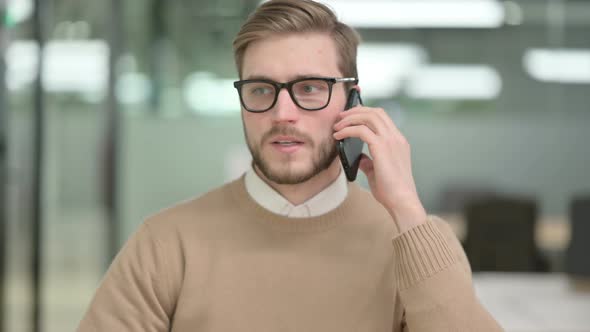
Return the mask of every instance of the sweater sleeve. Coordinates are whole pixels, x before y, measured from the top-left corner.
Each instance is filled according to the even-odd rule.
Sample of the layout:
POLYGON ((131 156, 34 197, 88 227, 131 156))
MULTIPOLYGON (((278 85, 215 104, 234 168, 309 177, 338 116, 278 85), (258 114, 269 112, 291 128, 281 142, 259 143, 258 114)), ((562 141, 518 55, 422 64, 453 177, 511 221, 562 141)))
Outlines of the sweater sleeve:
POLYGON ((86 313, 81 321, 77 331, 82 332, 114 331, 145 332, 169 331, 170 318, 173 311, 173 306, 164 275, 167 269, 161 248, 151 234, 147 224, 144 224, 127 242, 115 258, 95 294, 86 313))
POLYGON ((458 240, 446 222, 434 216, 430 216, 427 222, 409 230, 393 239, 394 256, 396 264, 395 275, 401 302, 404 308, 405 331, 415 332, 454 331, 501 331, 503 330, 477 299, 471 280, 471 271, 465 254, 458 240))

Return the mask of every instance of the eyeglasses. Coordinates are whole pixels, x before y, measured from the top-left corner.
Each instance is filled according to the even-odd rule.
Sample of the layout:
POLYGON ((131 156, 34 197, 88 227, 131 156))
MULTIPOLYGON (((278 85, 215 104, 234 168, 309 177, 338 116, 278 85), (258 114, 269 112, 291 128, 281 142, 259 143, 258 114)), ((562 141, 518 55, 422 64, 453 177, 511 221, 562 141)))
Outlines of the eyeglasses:
POLYGON ((258 79, 242 80, 234 82, 234 86, 238 92, 242 106, 248 111, 258 113, 268 111, 276 104, 280 90, 286 88, 294 103, 299 107, 308 111, 316 111, 325 108, 330 102, 332 91, 332 86, 337 83, 344 82, 351 82, 358 84, 358 78, 338 78, 316 77, 307 77, 283 83, 265 79, 258 79))

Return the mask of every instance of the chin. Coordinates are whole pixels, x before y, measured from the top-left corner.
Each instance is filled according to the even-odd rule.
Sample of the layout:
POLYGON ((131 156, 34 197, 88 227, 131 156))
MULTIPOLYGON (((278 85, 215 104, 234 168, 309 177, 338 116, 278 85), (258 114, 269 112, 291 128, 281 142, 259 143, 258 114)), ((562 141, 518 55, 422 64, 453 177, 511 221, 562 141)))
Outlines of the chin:
POLYGON ((277 167, 271 167, 268 169, 259 166, 259 168, 268 179, 273 182, 279 184, 292 184, 299 184, 307 181, 317 175, 313 173, 313 169, 312 165, 305 165, 298 167, 294 165, 281 165, 277 167))
POLYGON ((251 149, 254 164, 259 171, 266 179, 274 183, 284 185, 291 185, 304 183, 317 176, 319 176, 327 170, 331 168, 337 158, 337 151, 334 145, 327 144, 325 149, 321 149, 318 151, 312 151, 308 150, 298 151, 294 154, 282 155, 276 155, 273 151, 263 150, 261 154, 259 150, 251 149))

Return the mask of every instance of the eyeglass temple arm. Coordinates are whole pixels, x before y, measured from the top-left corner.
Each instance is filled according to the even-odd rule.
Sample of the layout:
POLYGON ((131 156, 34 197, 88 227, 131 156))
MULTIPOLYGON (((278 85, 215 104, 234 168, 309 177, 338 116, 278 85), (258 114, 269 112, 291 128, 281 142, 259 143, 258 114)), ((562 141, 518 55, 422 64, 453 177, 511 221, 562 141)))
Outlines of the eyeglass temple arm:
POLYGON ((357 78, 336 78, 335 81, 338 82, 355 82, 355 84, 359 83, 357 78))

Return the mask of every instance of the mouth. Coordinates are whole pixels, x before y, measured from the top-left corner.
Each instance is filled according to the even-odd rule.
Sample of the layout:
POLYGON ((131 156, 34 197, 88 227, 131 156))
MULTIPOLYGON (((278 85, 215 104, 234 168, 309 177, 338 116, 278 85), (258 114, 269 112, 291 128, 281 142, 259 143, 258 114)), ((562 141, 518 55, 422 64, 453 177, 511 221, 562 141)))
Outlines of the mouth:
POLYGON ((282 136, 278 137, 275 137, 270 140, 271 146, 273 146, 274 150, 282 154, 289 154, 294 153, 300 150, 304 144, 304 140, 296 137, 286 136, 282 136))
POLYGON ((303 140, 299 139, 295 137, 276 137, 271 140, 271 144, 279 146, 286 146, 284 147, 292 146, 303 145, 304 144, 303 140))
POLYGON ((280 146, 286 146, 284 147, 293 146, 301 145, 304 143, 300 142, 284 141, 279 141, 277 142, 272 142, 272 144, 280 146))

